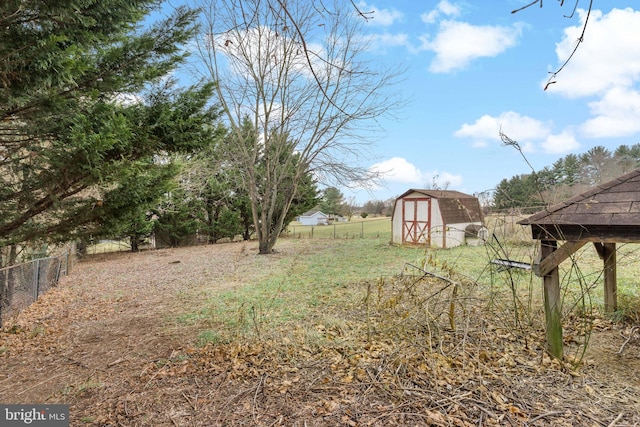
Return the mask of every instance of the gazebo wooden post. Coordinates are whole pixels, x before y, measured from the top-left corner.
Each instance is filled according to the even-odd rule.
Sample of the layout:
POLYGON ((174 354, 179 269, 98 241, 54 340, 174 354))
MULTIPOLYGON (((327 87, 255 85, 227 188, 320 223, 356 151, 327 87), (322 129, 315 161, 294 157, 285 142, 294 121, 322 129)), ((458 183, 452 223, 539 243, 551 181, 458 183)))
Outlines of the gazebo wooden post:
POLYGON ((617 282, 616 259, 616 243, 593 243, 600 257, 604 263, 604 306, 605 312, 610 313, 617 310, 617 282))
MULTIPOLYGON (((546 344, 547 350, 551 356, 561 360, 563 359, 563 337, 559 272, 557 263, 550 271, 543 275, 544 300, 544 304, 546 323, 546 344)), ((557 249, 557 242, 554 240, 540 240, 541 248, 541 263, 557 249)))

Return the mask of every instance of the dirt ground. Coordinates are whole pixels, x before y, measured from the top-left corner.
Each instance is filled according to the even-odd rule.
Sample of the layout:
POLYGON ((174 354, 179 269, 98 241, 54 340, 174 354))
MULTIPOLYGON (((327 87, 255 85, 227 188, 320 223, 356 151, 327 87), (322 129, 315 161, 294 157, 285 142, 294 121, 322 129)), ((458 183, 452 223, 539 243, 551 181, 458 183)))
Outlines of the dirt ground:
POLYGON ((470 350, 448 357, 443 353, 427 358, 416 352, 406 356, 389 343, 367 345, 357 359, 337 345, 329 350, 282 342, 252 340, 201 347, 195 342, 203 325, 175 322, 181 314, 192 312, 195 301, 214 290, 221 292, 251 283, 251 271, 265 272, 291 253, 285 241, 276 256, 256 256, 255 244, 239 243, 129 254, 97 256, 76 265, 71 275, 0 331, 0 403, 69 403, 72 426, 312 426, 421 425, 450 426, 507 425, 625 426, 640 425, 640 337, 631 335, 631 326, 617 326, 602 322, 592 335, 585 365, 575 370, 541 357, 542 352, 513 346, 514 354, 498 357, 506 339, 483 332, 484 342, 468 343, 470 350))

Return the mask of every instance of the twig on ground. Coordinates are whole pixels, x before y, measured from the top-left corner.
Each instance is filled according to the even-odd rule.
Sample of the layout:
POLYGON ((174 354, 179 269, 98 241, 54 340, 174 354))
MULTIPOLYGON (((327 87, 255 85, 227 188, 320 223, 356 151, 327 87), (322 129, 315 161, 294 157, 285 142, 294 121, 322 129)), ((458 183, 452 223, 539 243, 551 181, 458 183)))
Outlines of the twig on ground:
POLYGON ((539 415, 531 419, 526 424, 530 424, 538 420, 548 417, 565 414, 566 411, 552 411, 554 412, 549 412, 542 414, 539 415))
POLYGON ((614 427, 617 423, 623 416, 624 413, 622 412, 607 426, 610 427, 614 427))
POLYGON ((260 378, 259 382, 257 386, 254 394, 253 401, 252 411, 254 422, 257 422, 256 409, 258 404, 257 403, 257 399, 259 391, 263 388, 260 387, 263 385, 266 375, 267 374, 263 374, 260 378))
POLYGON ((629 337, 626 340, 622 345, 617 353, 618 355, 622 354, 623 351, 625 346, 629 343, 634 336, 634 334, 640 327, 640 326, 635 326, 631 329, 629 337))
POLYGON ((65 373, 60 373, 41 381, 34 385, 28 388, 21 391, 22 392, 17 393, 17 395, 21 395, 33 389, 38 387, 43 384, 49 381, 58 377, 62 376, 65 373))
POLYGON ((182 395, 189 404, 193 409, 193 410, 197 412, 197 394, 193 401, 192 403, 191 399, 183 392, 182 391, 182 395))

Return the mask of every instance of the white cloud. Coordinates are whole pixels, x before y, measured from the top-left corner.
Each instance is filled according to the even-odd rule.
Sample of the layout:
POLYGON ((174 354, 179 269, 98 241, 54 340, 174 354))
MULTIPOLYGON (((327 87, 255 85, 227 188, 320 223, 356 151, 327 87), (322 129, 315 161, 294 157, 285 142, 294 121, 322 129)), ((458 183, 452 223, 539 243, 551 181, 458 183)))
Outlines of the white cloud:
MULTIPOLYGON (((522 32, 522 24, 517 23, 512 26, 477 26, 456 20, 462 13, 462 6, 447 0, 441 0, 434 9, 421 15, 421 20, 427 24, 437 24, 436 33, 431 35, 426 34, 417 37, 418 43, 411 39, 407 33, 388 33, 373 35, 370 39, 371 48, 378 50, 382 48, 403 46, 411 53, 431 51, 436 54, 430 65, 429 71, 440 73, 449 72, 465 68, 472 60, 483 57, 494 57, 516 44, 522 32)), ((376 15, 380 18, 378 24, 386 27, 396 23, 404 18, 401 13, 393 9, 379 9, 364 2, 358 4, 362 11, 373 11, 374 19, 370 20, 371 24, 376 24, 376 15)))
MULTIPOLYGON (((640 32, 629 30, 640 27, 640 12, 627 7, 626 9, 612 9, 607 15, 598 10, 593 10, 590 15, 583 42, 566 66, 555 79, 556 83, 548 87, 549 92, 572 98, 589 97, 593 99, 588 103, 591 115, 579 128, 580 134, 587 138, 629 137, 640 132, 640 32)), ((578 10, 579 22, 574 26, 566 28, 562 39, 556 46, 558 61, 557 69, 573 52, 577 40, 582 33, 585 20, 587 16, 585 10, 578 10)))
POLYGON ((409 38, 407 34, 391 34, 386 32, 381 34, 374 34, 370 36, 368 42, 370 50, 380 51, 384 51, 388 48, 396 47, 400 46, 404 46, 411 50, 412 49, 409 42, 409 38))
POLYGON ((522 25, 516 24, 510 27, 500 26, 476 26, 468 23, 450 20, 445 20, 440 23, 438 32, 432 40, 427 36, 422 36, 422 49, 435 52, 436 56, 430 65, 429 70, 437 73, 441 73, 464 69, 472 60, 483 57, 495 57, 509 48, 515 46, 522 32, 522 25))
MULTIPOLYGON (((631 87, 640 81, 640 31, 633 30, 640 27, 640 12, 627 7, 626 9, 613 9, 607 15, 598 10, 592 10, 586 30, 584 41, 566 66, 556 78, 557 83, 549 86, 548 91, 570 97, 601 95, 615 87, 631 87)), ((585 10, 578 10, 580 21, 578 25, 565 28, 563 39, 556 45, 556 53, 558 57, 558 65, 551 70, 555 71, 570 55, 582 32, 586 14, 585 10)))
POLYGON ((556 135, 550 135, 540 144, 544 152, 552 154, 562 154, 574 152, 581 146, 569 130, 566 130, 556 135))
POLYGON ((630 136, 636 133, 640 132, 640 92, 632 90, 627 90, 621 87, 610 89, 600 100, 589 103, 590 110, 594 117, 588 120, 581 126, 581 130, 584 136, 592 138, 609 137, 619 137, 630 136))
POLYGON ((369 5, 362 1, 358 3, 358 8, 364 13, 373 18, 367 21, 370 25, 377 25, 386 27, 394 24, 399 21, 404 17, 403 13, 397 10, 393 9, 380 9, 374 6, 369 5), (370 11, 373 14, 369 14, 370 11))
POLYGON ((461 187, 463 179, 462 176, 446 172, 433 171, 423 172, 413 164, 401 157, 395 157, 373 165, 369 169, 373 172, 377 172, 382 174, 384 181, 391 184, 394 183, 404 184, 416 187, 423 187, 435 184, 442 188, 461 187))
POLYGON ((442 0, 438 4, 435 9, 421 15, 421 18, 424 23, 431 24, 436 22, 441 16, 452 17, 456 17, 460 15, 461 11, 459 6, 450 2, 446 0, 442 0))
POLYGON ((139 95, 131 93, 126 93, 120 92, 112 96, 111 101, 116 105, 126 107, 138 104, 143 104, 144 101, 142 97, 139 95))
POLYGON ((424 175, 417 167, 406 160, 406 159, 398 157, 395 157, 373 165, 369 168, 372 172, 380 173, 385 181, 391 182, 421 184, 424 180, 424 175))
POLYGON ((522 32, 523 25, 519 23, 509 26, 479 26, 457 20, 462 14, 462 8, 459 4, 444 0, 437 4, 436 8, 421 15, 421 20, 426 24, 438 24, 437 32, 433 35, 426 34, 419 37, 421 44, 416 50, 427 50, 435 53, 435 57, 429 67, 430 72, 441 73, 454 71, 467 67, 471 61, 483 57, 495 57, 509 48, 515 46, 522 32))
POLYGON ((486 147, 489 143, 502 142, 498 133, 502 132, 512 140, 516 141, 523 152, 529 153, 541 150, 546 153, 559 154, 575 151, 580 145, 571 130, 567 129, 558 134, 551 134, 552 123, 542 121, 510 111, 503 113, 497 117, 485 115, 476 120, 473 124, 465 124, 453 134, 457 137, 470 138, 474 147, 486 147))
POLYGON ((485 115, 476 120, 473 124, 465 124, 453 134, 457 137, 472 139, 474 147, 484 147, 490 142, 496 142, 500 141, 499 133, 501 131, 512 139, 518 142, 524 151, 533 151, 532 142, 541 140, 548 137, 550 134, 551 123, 545 123, 527 116, 523 116, 515 112, 510 111, 503 113, 497 117, 485 115))
POLYGON ((456 16, 460 15, 460 10, 459 6, 456 5, 451 3, 446 0, 442 0, 438 5, 437 7, 441 12, 447 16, 456 16))

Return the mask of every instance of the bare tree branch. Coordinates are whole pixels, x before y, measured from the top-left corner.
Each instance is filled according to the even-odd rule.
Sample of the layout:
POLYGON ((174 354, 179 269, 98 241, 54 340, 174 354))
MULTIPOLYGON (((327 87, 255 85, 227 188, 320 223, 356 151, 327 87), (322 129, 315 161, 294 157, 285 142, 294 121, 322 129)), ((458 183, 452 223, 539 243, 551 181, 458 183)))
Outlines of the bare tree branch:
MULTIPOLYGON (((566 60, 562 64, 559 68, 554 71, 550 72, 550 76, 544 88, 544 91, 548 89, 550 85, 557 83, 556 78, 561 71, 567 66, 577 51, 580 45, 584 42, 584 38, 591 13, 593 5, 593 0, 589 0, 589 4, 586 15, 581 34, 577 40, 573 50, 566 60)), ((541 9, 543 6, 543 0, 535 0, 511 12, 512 14, 517 13, 534 5, 539 4, 541 9)), ((566 18, 573 18, 581 0, 576 0, 573 7, 571 14, 567 15, 562 15, 566 18)), ((564 0, 560 0, 560 6, 564 6, 564 0)))

